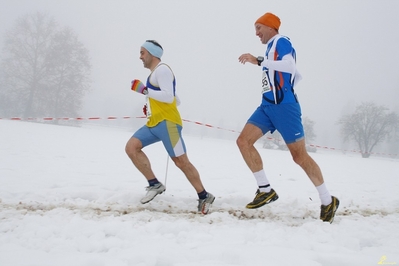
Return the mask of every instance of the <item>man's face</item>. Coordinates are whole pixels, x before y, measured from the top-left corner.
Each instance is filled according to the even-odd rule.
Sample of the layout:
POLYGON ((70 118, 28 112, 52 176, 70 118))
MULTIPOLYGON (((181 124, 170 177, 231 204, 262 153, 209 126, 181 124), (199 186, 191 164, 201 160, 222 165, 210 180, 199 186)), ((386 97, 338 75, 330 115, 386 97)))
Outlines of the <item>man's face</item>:
POLYGON ((262 44, 265 44, 274 36, 275 32, 272 28, 269 27, 262 24, 257 23, 255 26, 256 36, 258 36, 259 37, 262 44))
POLYGON ((140 61, 141 59, 145 68, 150 68, 152 61, 153 57, 145 48, 141 47, 140 50, 140 61))

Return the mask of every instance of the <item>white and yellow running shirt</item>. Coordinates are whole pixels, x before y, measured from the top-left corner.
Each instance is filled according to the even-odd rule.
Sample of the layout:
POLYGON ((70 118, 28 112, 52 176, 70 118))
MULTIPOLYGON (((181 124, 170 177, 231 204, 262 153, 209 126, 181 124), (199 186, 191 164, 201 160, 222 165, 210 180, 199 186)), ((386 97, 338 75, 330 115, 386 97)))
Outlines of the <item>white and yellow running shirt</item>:
POLYGON ((177 107, 180 103, 180 101, 176 94, 176 82, 175 77, 170 67, 164 63, 160 63, 151 73, 147 79, 146 85, 148 89, 147 99, 147 127, 153 127, 165 120, 175 123, 182 126, 182 120, 177 107))

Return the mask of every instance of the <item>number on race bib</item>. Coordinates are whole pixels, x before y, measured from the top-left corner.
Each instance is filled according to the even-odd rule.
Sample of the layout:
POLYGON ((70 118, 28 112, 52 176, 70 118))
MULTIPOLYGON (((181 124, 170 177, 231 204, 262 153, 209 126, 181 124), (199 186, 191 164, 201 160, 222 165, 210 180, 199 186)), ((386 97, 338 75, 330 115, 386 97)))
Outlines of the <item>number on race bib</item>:
POLYGON ((262 73, 262 94, 266 93, 267 92, 271 91, 271 88, 267 73, 268 72, 264 71, 262 73))

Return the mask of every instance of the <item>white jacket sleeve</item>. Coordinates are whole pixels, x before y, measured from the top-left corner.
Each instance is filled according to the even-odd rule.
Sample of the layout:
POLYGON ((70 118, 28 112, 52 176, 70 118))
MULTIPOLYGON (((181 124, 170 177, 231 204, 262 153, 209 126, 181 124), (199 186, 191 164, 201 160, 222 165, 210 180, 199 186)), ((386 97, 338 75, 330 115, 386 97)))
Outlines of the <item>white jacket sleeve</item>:
POLYGON ((263 66, 269 69, 271 69, 275 71, 284 72, 292 74, 295 74, 296 70, 296 66, 295 61, 291 54, 287 54, 281 59, 283 60, 279 60, 273 61, 275 60, 269 60, 265 59, 261 64, 261 66, 263 66))
POLYGON ((160 65, 155 69, 150 78, 150 83, 160 88, 160 91, 149 89, 148 92, 147 96, 156 100, 159 101, 167 103, 172 103, 174 99, 173 86, 174 75, 173 74, 169 67, 165 65, 160 65))

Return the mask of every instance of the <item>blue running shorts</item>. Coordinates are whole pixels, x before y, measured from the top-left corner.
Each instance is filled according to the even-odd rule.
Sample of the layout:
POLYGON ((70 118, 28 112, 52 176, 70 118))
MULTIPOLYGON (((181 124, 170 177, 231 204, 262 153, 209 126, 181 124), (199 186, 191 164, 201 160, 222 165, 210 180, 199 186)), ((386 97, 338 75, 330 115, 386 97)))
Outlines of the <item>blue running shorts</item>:
POLYGON ((276 129, 281 134, 286 144, 290 144, 298 141, 304 139, 304 131, 301 118, 301 109, 299 103, 285 103, 287 104, 265 105, 260 105, 250 117, 247 122, 256 126, 262 130, 263 134, 266 134, 269 130, 272 134, 276 129))
POLYGON ((138 130, 133 134, 133 137, 138 139, 141 141, 143 148, 159 141, 163 141, 162 142, 170 157, 177 157, 182 155, 186 153, 186 149, 185 144, 182 138, 181 132, 183 127, 179 125, 166 120, 164 120, 156 125, 155 127, 149 127, 145 125, 138 130))

